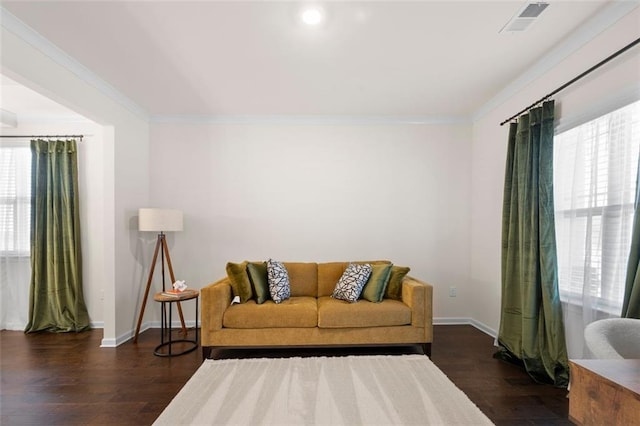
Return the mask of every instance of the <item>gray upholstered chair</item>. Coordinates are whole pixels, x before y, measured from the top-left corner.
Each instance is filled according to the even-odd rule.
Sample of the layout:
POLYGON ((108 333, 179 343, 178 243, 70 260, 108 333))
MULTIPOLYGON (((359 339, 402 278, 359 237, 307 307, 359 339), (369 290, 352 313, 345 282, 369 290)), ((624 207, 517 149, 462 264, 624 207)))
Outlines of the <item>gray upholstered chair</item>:
POLYGON ((611 318, 596 321, 587 325, 584 332, 586 345, 592 353, 597 359, 640 359, 640 319, 618 318, 611 318))

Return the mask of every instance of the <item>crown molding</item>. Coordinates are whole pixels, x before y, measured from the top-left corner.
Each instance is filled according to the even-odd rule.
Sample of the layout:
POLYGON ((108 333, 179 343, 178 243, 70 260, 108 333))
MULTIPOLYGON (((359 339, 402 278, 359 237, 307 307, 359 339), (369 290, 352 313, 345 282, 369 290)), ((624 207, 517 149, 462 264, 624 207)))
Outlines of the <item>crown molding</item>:
POLYGON ((0 5, 0 21, 3 28, 12 33, 41 52, 55 62, 74 74, 78 77, 140 118, 147 121, 149 120, 149 115, 147 111, 132 100, 68 54, 8 11, 0 5))
POLYGON ((36 124, 71 124, 75 123, 80 124, 93 123, 93 121, 79 114, 47 114, 30 113, 26 114, 20 114, 19 121, 19 125, 36 124))
POLYGON ((514 80, 470 116, 427 115, 423 116, 327 115, 151 115, 142 107, 16 17, 0 5, 0 19, 2 27, 20 38, 81 79, 143 120, 158 124, 269 124, 344 125, 408 125, 441 125, 470 124, 479 120, 488 113, 514 96, 529 84, 542 76, 587 43, 640 5, 640 0, 628 1, 613 1, 600 13, 589 20, 535 63, 529 70, 514 80))
MULTIPOLYGON (((599 13, 588 20, 531 66, 528 70, 510 83, 471 115, 474 123, 514 96, 530 84, 551 70, 572 54, 609 28, 640 5, 640 0, 627 1, 616 0, 599 13)), ((539 97, 545 96, 541 93, 539 97)))
POLYGON ((0 109, 0 127, 8 127, 13 128, 17 127, 18 124, 17 119, 17 115, 13 112, 2 109, 0 109))
POLYGON ((470 118, 465 116, 442 116, 438 115, 428 116, 364 115, 153 115, 149 121, 154 124, 227 124, 294 125, 440 125, 471 124, 470 118))

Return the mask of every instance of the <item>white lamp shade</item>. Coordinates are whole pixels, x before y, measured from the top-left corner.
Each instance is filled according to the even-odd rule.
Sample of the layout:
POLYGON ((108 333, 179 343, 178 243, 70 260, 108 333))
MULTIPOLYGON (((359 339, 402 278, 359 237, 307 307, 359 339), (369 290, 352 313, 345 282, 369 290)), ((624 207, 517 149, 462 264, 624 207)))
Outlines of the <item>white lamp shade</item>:
POLYGON ((183 231, 183 213, 179 210, 152 208, 140 208, 138 213, 139 223, 139 231, 152 231, 157 232, 183 231))

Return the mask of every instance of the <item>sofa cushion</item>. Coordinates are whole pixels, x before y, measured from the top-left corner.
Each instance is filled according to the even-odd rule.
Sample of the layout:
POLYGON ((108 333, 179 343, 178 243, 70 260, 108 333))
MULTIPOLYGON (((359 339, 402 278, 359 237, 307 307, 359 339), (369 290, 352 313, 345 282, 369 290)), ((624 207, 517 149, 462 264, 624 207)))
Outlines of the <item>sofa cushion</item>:
POLYGON ((388 264, 392 264, 392 262, 388 260, 375 260, 371 261, 353 261, 349 263, 365 264, 376 265, 388 264))
POLYGON ((289 274, 292 296, 304 296, 317 297, 317 286, 318 272, 317 263, 285 262, 284 264, 289 274))
POLYGON ((270 294, 273 301, 277 304, 282 302, 290 297, 290 282, 288 272, 283 263, 269 259, 267 262, 267 274, 270 294))
POLYGON ((374 303, 364 300, 360 300, 356 303, 350 303, 332 298, 328 296, 318 298, 318 326, 321 328, 354 328, 411 325, 411 309, 402 302, 394 300, 386 299, 379 303, 374 303))
POLYGON ((365 285, 360 297, 371 302, 377 303, 382 302, 390 276, 392 264, 378 264, 376 265, 372 265, 372 270, 370 278, 365 285))
POLYGON ((267 262, 249 262, 247 266, 247 271, 252 285, 255 298, 258 304, 261 304, 270 298, 270 294, 267 273, 267 262))
POLYGON ((333 298, 339 299, 351 302, 356 302, 360 295, 364 286, 371 275, 371 265, 367 264, 355 264, 351 263, 345 270, 338 282, 332 294, 333 298))
POLYGON ((411 269, 408 267, 404 267, 393 265, 391 271, 391 273, 385 294, 385 298, 389 298, 397 300, 402 300, 402 282, 404 278, 408 273, 411 269))
POLYGON ((226 271, 232 287, 234 296, 239 296, 241 303, 244 303, 253 297, 253 293, 247 270, 248 261, 245 261, 241 263, 236 263, 228 262, 226 266, 226 271))
POLYGON ((335 288, 336 284, 349 264, 349 262, 329 262, 327 263, 320 263, 317 265, 318 269, 318 297, 325 296, 330 296, 335 288))
POLYGON ((296 327, 311 328, 317 326, 317 299, 313 297, 292 297, 277 304, 271 300, 259 305, 255 300, 251 300, 243 304, 234 304, 228 307, 224 313, 223 320, 223 326, 227 328, 253 329, 268 328, 277 328, 296 327))
POLYGON ((372 261, 364 261, 342 262, 334 262, 318 263, 318 297, 325 296, 329 296, 332 294, 336 284, 344 272, 349 263, 365 264, 366 263, 371 265, 386 264, 391 264, 391 262, 387 260, 376 260, 372 261))

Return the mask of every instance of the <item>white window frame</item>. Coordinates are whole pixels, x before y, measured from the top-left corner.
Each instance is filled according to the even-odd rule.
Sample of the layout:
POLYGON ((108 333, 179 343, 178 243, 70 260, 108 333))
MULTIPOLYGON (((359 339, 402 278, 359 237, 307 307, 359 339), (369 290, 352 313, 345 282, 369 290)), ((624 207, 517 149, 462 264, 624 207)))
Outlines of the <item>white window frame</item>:
POLYGON ((30 257, 30 241, 29 236, 30 232, 31 188, 31 154, 29 145, 8 143, 3 141, 0 147, 0 162, 2 169, 0 177, 5 180, 2 184, 14 184, 17 178, 22 180, 22 187, 26 192, 14 187, 13 190, 7 187, 7 191, 0 191, 0 221, 12 224, 11 228, 5 228, 3 223, 0 223, 3 227, 0 231, 0 254, 4 257, 30 257), (21 159, 8 155, 8 151, 16 151, 19 150, 22 157, 21 159), (19 227, 22 227, 23 235, 16 235, 19 227), (3 213, 5 207, 9 208, 3 213), (2 217, 5 213, 7 217, 2 217))

